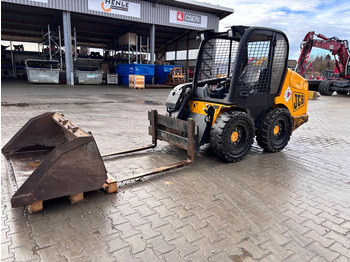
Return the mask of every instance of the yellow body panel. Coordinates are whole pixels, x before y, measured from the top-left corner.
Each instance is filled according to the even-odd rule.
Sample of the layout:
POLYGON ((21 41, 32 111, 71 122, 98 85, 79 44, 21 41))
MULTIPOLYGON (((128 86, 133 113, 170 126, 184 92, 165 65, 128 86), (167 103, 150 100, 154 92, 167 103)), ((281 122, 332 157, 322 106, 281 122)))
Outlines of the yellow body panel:
MULTIPOLYGON (((307 112, 308 94, 308 82, 301 76, 297 73, 289 69, 288 69, 280 94, 280 95, 275 97, 275 107, 286 107, 290 112, 294 120, 293 129, 294 130, 302 124, 308 120, 307 112)), ((229 106, 217 103, 190 100, 190 110, 191 112, 203 115, 208 115, 204 110, 211 105, 215 110, 213 118, 213 124, 219 115, 224 112, 228 111, 232 111, 236 106, 229 106)), ((277 128, 275 132, 278 132, 277 128)))
POLYGON ((215 103, 207 102, 192 100, 190 102, 190 111, 194 113, 205 115, 207 115, 208 114, 204 111, 207 107, 212 106, 214 109, 215 110, 213 118, 213 122, 214 124, 216 120, 219 115, 223 112, 227 111, 231 111, 235 106, 229 106, 221 104, 215 103))
POLYGON ((297 73, 289 69, 288 68, 287 72, 284 83, 283 83, 280 95, 275 98, 275 105, 277 106, 282 105, 286 106, 289 110, 293 118, 294 117, 304 115, 306 115, 307 110, 308 94, 308 82, 301 76, 297 73))

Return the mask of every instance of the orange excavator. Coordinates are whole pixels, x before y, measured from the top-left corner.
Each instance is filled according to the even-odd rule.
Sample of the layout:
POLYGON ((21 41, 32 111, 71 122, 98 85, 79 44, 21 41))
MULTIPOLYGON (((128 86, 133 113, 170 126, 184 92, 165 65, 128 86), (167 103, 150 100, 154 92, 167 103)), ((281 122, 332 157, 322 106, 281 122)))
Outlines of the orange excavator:
POLYGON ((347 40, 341 40, 336 37, 331 37, 329 38, 321 34, 317 34, 313 31, 311 31, 306 34, 300 46, 301 50, 300 56, 297 63, 295 71, 299 73, 300 75, 305 76, 305 71, 310 67, 307 65, 310 54, 313 47, 329 50, 334 57, 335 61, 335 72, 339 72, 339 77, 331 79, 329 78, 322 80, 312 79, 308 80, 309 82, 309 90, 319 91, 321 95, 332 95, 335 91, 339 94, 347 95, 350 90, 350 65, 349 56, 350 58, 349 44, 347 40))

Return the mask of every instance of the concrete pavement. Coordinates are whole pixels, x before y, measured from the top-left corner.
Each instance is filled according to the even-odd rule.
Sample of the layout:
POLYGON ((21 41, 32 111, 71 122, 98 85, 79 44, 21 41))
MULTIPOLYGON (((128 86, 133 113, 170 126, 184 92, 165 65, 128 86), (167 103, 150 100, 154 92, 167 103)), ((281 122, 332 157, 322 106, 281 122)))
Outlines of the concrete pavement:
MULTIPOLYGON (((294 132, 286 150, 273 154, 265 153, 255 142, 249 155, 239 163, 225 163, 216 157, 207 146, 201 148, 194 165, 173 172, 126 184, 121 184, 117 194, 108 195, 100 191, 86 193, 86 202, 73 205, 65 198, 45 201, 43 213, 29 214, 22 208, 11 209, 7 177, 2 156, 2 168, 1 257, 3 261, 221 261, 350 261, 350 169, 349 165, 350 147, 350 97, 334 95, 309 102, 309 122, 294 132)), ((161 113, 165 112, 165 100, 170 90, 158 89, 134 90, 123 87, 97 86, 77 86, 73 87, 36 85, 11 81, 2 83, 1 141, 3 145, 32 117, 48 111, 63 113, 72 122, 87 131, 92 131, 102 154, 149 144, 147 110, 156 109, 161 113)), ((162 142, 155 150, 134 156, 105 161, 109 172, 120 178, 184 159, 186 152, 162 142)))

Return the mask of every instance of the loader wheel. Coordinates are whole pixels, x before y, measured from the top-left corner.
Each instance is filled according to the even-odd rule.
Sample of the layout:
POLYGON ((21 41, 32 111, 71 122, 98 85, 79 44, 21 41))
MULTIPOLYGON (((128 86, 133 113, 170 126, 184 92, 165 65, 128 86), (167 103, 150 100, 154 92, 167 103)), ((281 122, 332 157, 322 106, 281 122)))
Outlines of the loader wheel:
POLYGON ((250 150, 254 139, 254 126, 253 121, 249 114, 242 112, 225 112, 220 115, 216 120, 214 124, 210 133, 210 141, 213 151, 221 158, 229 162, 236 162, 242 160, 250 150))
POLYGON ((330 96, 332 95, 334 91, 331 91, 329 88, 331 84, 331 81, 329 80, 324 80, 326 81, 322 81, 319 86, 319 93, 322 95, 330 96))
POLYGON ((261 121, 258 128, 256 137, 258 145, 265 150, 269 152, 278 152, 284 149, 290 139, 292 132, 293 120, 290 113, 287 109, 281 108, 273 108, 268 111, 261 121))

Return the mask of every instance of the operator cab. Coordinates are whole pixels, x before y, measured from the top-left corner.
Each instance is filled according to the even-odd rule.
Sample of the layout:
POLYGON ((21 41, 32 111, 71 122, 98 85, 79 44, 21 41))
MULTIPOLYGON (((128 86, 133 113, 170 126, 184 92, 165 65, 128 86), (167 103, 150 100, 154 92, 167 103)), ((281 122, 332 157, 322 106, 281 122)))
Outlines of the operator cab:
POLYGON ((263 115, 266 105, 273 106, 275 96, 280 92, 283 80, 287 70, 288 52, 288 40, 284 33, 277 30, 273 30, 265 28, 255 27, 235 26, 226 32, 222 33, 216 33, 212 31, 206 31, 200 32, 201 45, 199 51, 193 83, 193 100, 212 102, 229 105, 234 105, 240 108, 244 108, 251 112, 252 117, 257 119, 263 115))
POLYGON ((283 81, 287 71, 288 54, 289 48, 287 36, 282 32, 277 30, 259 27, 234 26, 226 32, 217 33, 212 30, 208 30, 200 32, 198 37, 201 41, 194 75, 193 82, 177 86, 170 93, 166 103, 168 115, 180 119, 187 119, 188 115, 188 99, 235 107, 239 110, 248 112, 253 117, 256 126, 266 110, 274 105, 274 98, 280 94, 283 81))

